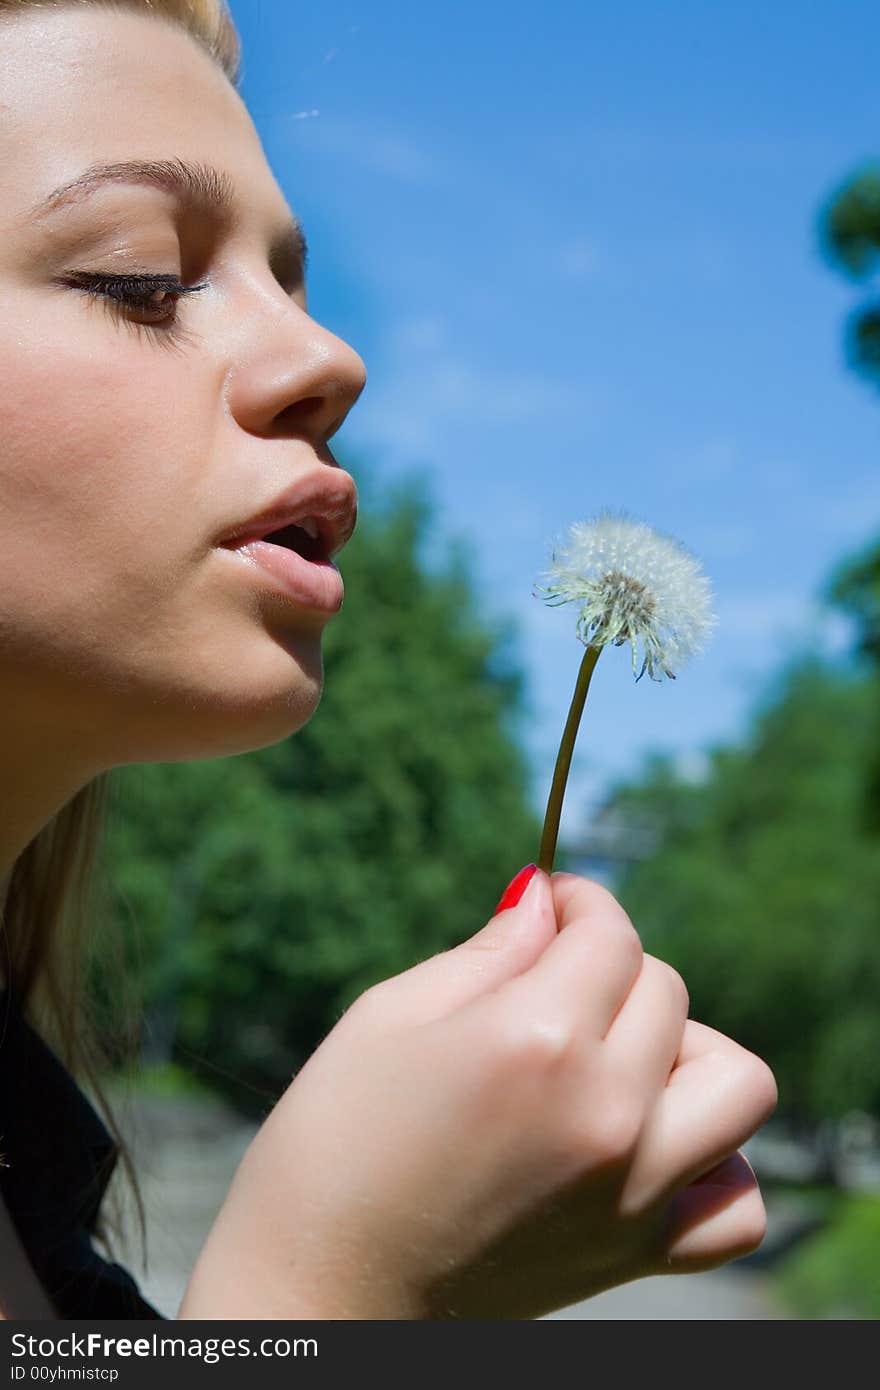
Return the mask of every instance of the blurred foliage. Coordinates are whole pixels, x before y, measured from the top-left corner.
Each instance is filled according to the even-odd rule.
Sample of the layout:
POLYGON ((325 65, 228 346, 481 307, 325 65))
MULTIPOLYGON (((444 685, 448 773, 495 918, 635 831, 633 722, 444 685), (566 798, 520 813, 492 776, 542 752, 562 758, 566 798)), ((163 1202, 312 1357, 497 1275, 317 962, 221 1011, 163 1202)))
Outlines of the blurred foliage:
POLYGON ((119 1095, 125 1103, 128 1099, 130 1087, 134 1087, 140 1097, 155 1097, 163 1099, 181 1099, 192 1101, 211 1096, 211 1089, 199 1082, 191 1071, 173 1062, 163 1064, 118 1069, 109 1080, 110 1095, 119 1095))
POLYGON ((246 755, 202 762, 141 765, 120 770, 106 852, 116 914, 142 979, 149 1023, 144 1060, 180 1062, 250 1113, 263 1114, 351 1001, 366 987, 466 938, 490 916, 505 883, 535 853, 541 828, 528 807, 528 770, 519 745, 523 676, 510 660, 511 620, 488 622, 481 614, 461 542, 451 542, 442 565, 429 570, 422 555, 432 513, 423 478, 410 477, 381 499, 368 498, 368 480, 357 469, 361 520, 338 563, 347 584, 344 608, 323 632, 325 691, 309 723, 288 740, 246 755))
POLYGON ((880 539, 855 556, 847 558, 838 568, 832 579, 829 589, 830 598, 856 622, 859 650, 880 669, 880 539))
POLYGON ((697 786, 678 778, 670 761, 654 757, 640 778, 618 789, 611 804, 626 822, 653 823, 660 838, 655 852, 626 871, 619 891, 650 952, 670 961, 684 975, 691 993, 691 1016, 736 1038, 770 1062, 780 1087, 779 1114, 806 1125, 853 1110, 880 1111, 880 949, 880 854, 863 816, 864 752, 880 694, 876 680, 832 669, 813 659, 801 659, 781 676, 757 713, 751 738, 742 746, 715 750, 708 777, 697 786))
MULTIPOLYGON (((822 251, 830 264, 853 280, 866 282, 880 270, 880 166, 872 164, 863 167, 833 192, 820 216, 819 232, 822 251)), ((849 366, 880 387, 880 298, 873 292, 850 316, 847 323, 845 337, 847 362, 849 366)))
POLYGON ((840 1194, 835 1197, 827 1227, 797 1246, 776 1271, 778 1286, 797 1316, 805 1318, 876 1319, 880 1316, 880 1194, 840 1194))
MULTIPOLYGON (((875 280, 880 268, 880 165, 872 163, 863 166, 833 191, 820 215, 819 226, 821 246, 829 263, 850 278, 859 281, 875 280)), ((855 622, 859 649, 880 674, 880 541, 875 541, 857 555, 846 559, 832 579, 830 596, 855 622)), ((874 286, 870 297, 850 315, 845 332, 847 364, 880 388, 880 291, 874 286)), ((865 747, 866 768, 864 806, 868 826, 880 835, 880 707, 865 747)))
MULTIPOLYGON (((871 544, 860 553, 845 560, 833 575, 828 595, 855 623, 858 650, 880 676, 880 539, 871 544)), ((875 703, 873 727, 869 730, 863 753, 864 760, 863 811, 866 826, 876 836, 880 837, 880 699, 875 703)), ((880 842, 876 849, 880 855, 880 842)))

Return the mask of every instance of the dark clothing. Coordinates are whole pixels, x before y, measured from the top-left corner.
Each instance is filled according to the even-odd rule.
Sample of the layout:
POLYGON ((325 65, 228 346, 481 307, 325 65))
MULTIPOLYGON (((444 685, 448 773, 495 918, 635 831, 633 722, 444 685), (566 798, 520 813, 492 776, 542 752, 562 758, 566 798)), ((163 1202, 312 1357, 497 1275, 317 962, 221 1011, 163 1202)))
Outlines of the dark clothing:
POLYGON ((0 992, 0 1192, 38 1278, 61 1319, 158 1319, 164 1316, 143 1299, 134 1280, 121 1266, 101 1258, 90 1241, 100 1205, 117 1160, 118 1149, 92 1105, 48 1045, 10 1002, 7 990, 0 992))

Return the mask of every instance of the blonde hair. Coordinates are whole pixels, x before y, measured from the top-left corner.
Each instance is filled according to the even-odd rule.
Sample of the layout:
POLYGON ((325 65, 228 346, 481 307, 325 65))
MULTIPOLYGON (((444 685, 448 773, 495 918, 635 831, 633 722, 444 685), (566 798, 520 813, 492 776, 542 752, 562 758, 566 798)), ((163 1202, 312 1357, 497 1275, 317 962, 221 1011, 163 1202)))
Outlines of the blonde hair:
MULTIPOLYGON (((107 883, 101 869, 102 831, 113 800, 111 774, 103 773, 79 791, 28 844, 13 865, 4 903, 0 888, 0 927, 5 941, 0 966, 12 1002, 53 1048, 70 1072, 85 1082, 96 1098, 114 1140, 135 1200, 144 1263, 146 1259, 146 1227, 144 1209, 131 1156, 99 1078, 114 1064, 131 1059, 139 1040, 140 1016, 126 972, 121 942, 109 932, 103 940, 99 924, 107 918, 107 883), (104 985, 116 998, 112 1040, 95 989, 92 963, 100 964, 104 985)), ((237 89, 240 80, 241 44, 225 0, 0 0, 0 21, 26 11, 87 7, 142 13, 180 26, 206 50, 237 89)), ((102 1208, 95 1233, 112 1255, 111 1234, 119 1235, 119 1221, 102 1208)))

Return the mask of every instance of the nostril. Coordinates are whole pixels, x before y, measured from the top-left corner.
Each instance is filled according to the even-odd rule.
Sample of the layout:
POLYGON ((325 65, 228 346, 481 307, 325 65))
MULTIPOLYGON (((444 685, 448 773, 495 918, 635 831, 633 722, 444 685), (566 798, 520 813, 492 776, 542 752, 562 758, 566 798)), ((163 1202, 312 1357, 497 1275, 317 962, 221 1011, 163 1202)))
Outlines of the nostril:
POLYGON ((327 440, 331 439, 338 431, 345 421, 349 413, 350 407, 342 411, 333 421, 327 431, 325 438, 327 440))
POLYGON ((309 396, 293 402, 277 413, 273 422, 275 431, 306 433, 312 438, 324 434, 320 422, 322 413, 326 413, 327 407, 326 398, 319 396, 309 396))

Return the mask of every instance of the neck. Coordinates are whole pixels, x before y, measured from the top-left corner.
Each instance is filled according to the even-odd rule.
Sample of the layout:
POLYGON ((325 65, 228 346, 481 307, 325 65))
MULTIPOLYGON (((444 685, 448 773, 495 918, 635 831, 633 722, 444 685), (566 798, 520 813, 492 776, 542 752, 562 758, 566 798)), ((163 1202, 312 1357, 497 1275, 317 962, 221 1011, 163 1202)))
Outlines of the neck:
POLYGON ((4 793, 0 810, 0 910, 5 904, 14 865, 29 844, 63 807, 101 770, 97 767, 85 767, 72 758, 68 748, 66 757, 45 738, 29 740, 21 737, 7 737, 8 725, 0 749, 0 786, 4 793))

